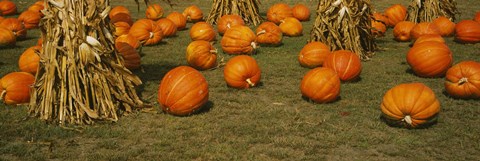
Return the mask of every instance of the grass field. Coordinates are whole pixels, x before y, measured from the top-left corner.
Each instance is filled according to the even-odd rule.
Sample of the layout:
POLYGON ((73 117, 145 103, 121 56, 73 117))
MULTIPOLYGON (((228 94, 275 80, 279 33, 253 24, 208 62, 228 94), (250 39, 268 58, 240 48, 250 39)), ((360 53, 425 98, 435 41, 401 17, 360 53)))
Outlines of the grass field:
MULTIPOLYGON (((144 84, 137 88, 141 98, 155 107, 156 112, 138 112, 122 117, 117 123, 99 122, 91 126, 78 127, 72 130, 49 124, 28 116, 27 107, 23 106, 14 107, 0 104, 0 160, 201 160, 403 160, 480 160, 480 100, 455 100, 444 93, 444 78, 421 78, 414 75, 410 70, 405 58, 410 43, 401 43, 393 41, 392 28, 387 31, 386 36, 376 40, 379 49, 371 60, 364 62, 360 81, 341 84, 341 98, 337 101, 327 104, 315 104, 302 99, 299 88, 302 77, 309 69, 301 67, 297 60, 297 55, 308 39, 315 15, 314 11, 318 1, 306 0, 287 0, 287 4, 303 3, 308 5, 312 12, 311 21, 304 22, 303 37, 284 37, 282 46, 276 47, 260 47, 255 57, 262 71, 261 86, 245 90, 238 90, 227 87, 224 81, 222 68, 202 72, 209 84, 210 100, 200 113, 186 117, 178 117, 162 113, 156 100, 159 83, 165 73, 178 65, 186 65, 185 50, 190 41, 187 30, 176 32, 178 36, 165 39, 159 45, 143 47, 142 52, 143 71, 134 71, 142 80, 144 84), (432 88, 441 103, 441 110, 438 123, 429 128, 412 130, 390 127, 379 119, 381 114, 380 105, 384 93, 398 83, 421 82, 432 88)), ((25 49, 35 44, 40 33, 39 29, 28 31, 28 38, 18 42, 14 48, 0 49, 0 77, 12 71, 19 71, 17 64, 19 57, 25 49)), ((453 52, 455 64, 464 60, 480 61, 480 44, 469 45, 457 44, 451 37, 446 39, 448 45, 453 52)), ((211 0, 177 0, 172 8, 161 2, 165 12, 180 11, 192 4, 197 4, 207 15, 211 4, 211 0)), ((456 16, 458 20, 473 18, 476 11, 480 11, 480 0, 458 0, 458 9, 462 13, 456 16)), ((144 5, 140 5, 140 11, 136 12, 137 7, 133 0, 112 0, 112 4, 128 6, 136 18, 144 17, 144 5)), ((404 0, 373 0, 374 10, 381 12, 390 5, 398 3, 406 6, 411 2, 404 0)), ((281 0, 262 0, 261 13, 264 18, 267 8, 281 0)), ((18 1, 20 12, 35 1, 34 0, 18 1)), ((227 61, 231 56, 220 52, 227 61)), ((221 51, 219 43, 214 46, 221 51)))

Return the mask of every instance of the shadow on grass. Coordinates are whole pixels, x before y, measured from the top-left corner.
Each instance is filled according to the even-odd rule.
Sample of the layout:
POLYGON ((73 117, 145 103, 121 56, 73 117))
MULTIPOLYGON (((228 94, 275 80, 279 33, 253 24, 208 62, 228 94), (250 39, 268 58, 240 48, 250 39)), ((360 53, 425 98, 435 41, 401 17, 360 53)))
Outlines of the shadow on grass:
MULTIPOLYGON (((310 103, 315 104, 325 104, 323 103, 318 103, 307 97, 302 95, 302 97, 301 95, 302 99, 310 103)), ((328 102, 326 103, 335 103, 341 100, 342 99, 341 96, 338 96, 334 101, 328 102)))
POLYGON ((352 80, 346 81, 341 81, 341 83, 356 83, 361 81, 362 79, 362 77, 360 76, 352 80))
POLYGON ((429 128, 438 122, 437 120, 438 118, 438 114, 436 114, 429 118, 425 123, 421 124, 418 125, 414 127, 404 121, 400 120, 396 120, 387 118, 386 116, 382 114, 382 115, 379 116, 380 120, 381 120, 391 127, 399 128, 414 129, 425 129, 429 128))
MULTIPOLYGON (((208 112, 214 107, 214 103, 209 100, 209 101, 206 102, 205 105, 204 105, 197 110, 192 112, 192 113, 182 116, 180 115, 175 115, 173 116, 180 117, 190 117, 188 116, 203 114, 208 112)), ((168 114, 165 111, 164 112, 161 106, 160 107, 159 111, 164 114, 168 114)))

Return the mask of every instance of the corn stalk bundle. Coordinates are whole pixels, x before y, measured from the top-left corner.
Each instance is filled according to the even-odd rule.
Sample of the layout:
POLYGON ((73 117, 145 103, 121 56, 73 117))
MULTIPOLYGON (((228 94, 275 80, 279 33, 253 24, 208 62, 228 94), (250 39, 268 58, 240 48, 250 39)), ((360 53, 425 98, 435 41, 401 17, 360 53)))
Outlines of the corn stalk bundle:
POLYGON ((262 19, 260 15, 259 14, 259 7, 260 1, 258 0, 213 0, 213 5, 207 18, 207 22, 211 24, 216 24, 217 20, 221 18, 223 15, 234 14, 238 15, 242 17, 245 23, 250 24, 256 25, 260 24, 260 23, 262 19))
POLYGON ((41 55, 40 64, 31 96, 29 113, 33 117, 37 117, 48 122, 63 124, 91 124, 95 121, 117 121, 120 112, 129 112, 136 108, 142 107, 143 103, 138 97, 134 88, 143 82, 122 65, 123 61, 122 57, 114 52, 113 39, 107 17, 110 10, 109 0, 46 0, 44 14, 41 24, 43 41, 43 55, 41 55))
POLYGON ((374 36, 371 32, 371 6, 369 0, 320 0, 317 9, 317 16, 315 20, 314 26, 311 32, 310 42, 315 41, 319 41, 325 43, 330 46, 332 51, 339 50, 349 50, 354 52, 363 60, 368 60, 373 56, 376 45, 374 41, 374 36))
POLYGON ((458 13, 455 0, 413 0, 411 4, 410 4, 408 8, 408 12, 406 20, 409 21, 417 23, 422 22, 430 22, 440 16, 444 16, 450 19, 452 22, 455 21, 455 14, 458 13))

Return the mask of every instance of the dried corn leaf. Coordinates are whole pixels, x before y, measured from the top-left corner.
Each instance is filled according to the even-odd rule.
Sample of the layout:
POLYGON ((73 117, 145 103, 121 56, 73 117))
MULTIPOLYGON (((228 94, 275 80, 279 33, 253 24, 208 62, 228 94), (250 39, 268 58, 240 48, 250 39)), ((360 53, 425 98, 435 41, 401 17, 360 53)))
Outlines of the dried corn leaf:
POLYGON ((258 0, 213 0, 213 5, 207 18, 207 22, 211 24, 216 24, 217 21, 224 15, 234 14, 242 17, 245 23, 249 24, 258 25, 262 20, 262 18, 259 14, 259 7, 260 1, 258 0))

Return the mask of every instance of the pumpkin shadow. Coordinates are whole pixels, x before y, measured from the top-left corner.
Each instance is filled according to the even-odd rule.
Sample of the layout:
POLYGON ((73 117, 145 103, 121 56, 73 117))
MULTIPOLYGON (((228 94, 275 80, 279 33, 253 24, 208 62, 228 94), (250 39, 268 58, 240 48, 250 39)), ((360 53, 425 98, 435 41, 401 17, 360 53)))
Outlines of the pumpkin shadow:
POLYGON ((135 75, 139 77, 143 83, 140 85, 135 88, 137 88, 137 92, 140 92, 145 91, 146 85, 145 81, 146 82, 148 82, 152 81, 159 84, 165 74, 172 69, 176 67, 178 67, 179 66, 175 64, 171 64, 167 62, 160 62, 162 63, 147 64, 143 64, 141 68, 136 70, 131 71, 135 74, 135 75))
POLYGON ((395 120, 390 119, 386 118, 383 114, 379 116, 379 119, 387 124, 388 126, 396 128, 416 129, 425 129, 429 128, 438 123, 438 114, 435 114, 435 115, 430 118, 432 119, 423 124, 421 124, 415 127, 413 127, 404 122, 405 121, 395 120))
POLYGON ((356 83, 361 81, 362 79, 362 77, 360 76, 352 80, 346 81, 341 81, 341 83, 356 83))
POLYGON ((214 106, 214 103, 212 101, 208 100, 200 109, 192 113, 192 115, 196 115, 206 113, 210 111, 214 106))
POLYGON ((412 76, 417 76, 413 70, 412 68, 409 68, 404 71, 408 74, 414 75, 412 76))
POLYGON ((318 103, 305 96, 302 95, 301 98, 306 101, 313 104, 324 104, 331 103, 335 103, 341 100, 342 99, 341 96, 339 96, 333 101, 325 103, 318 103))

